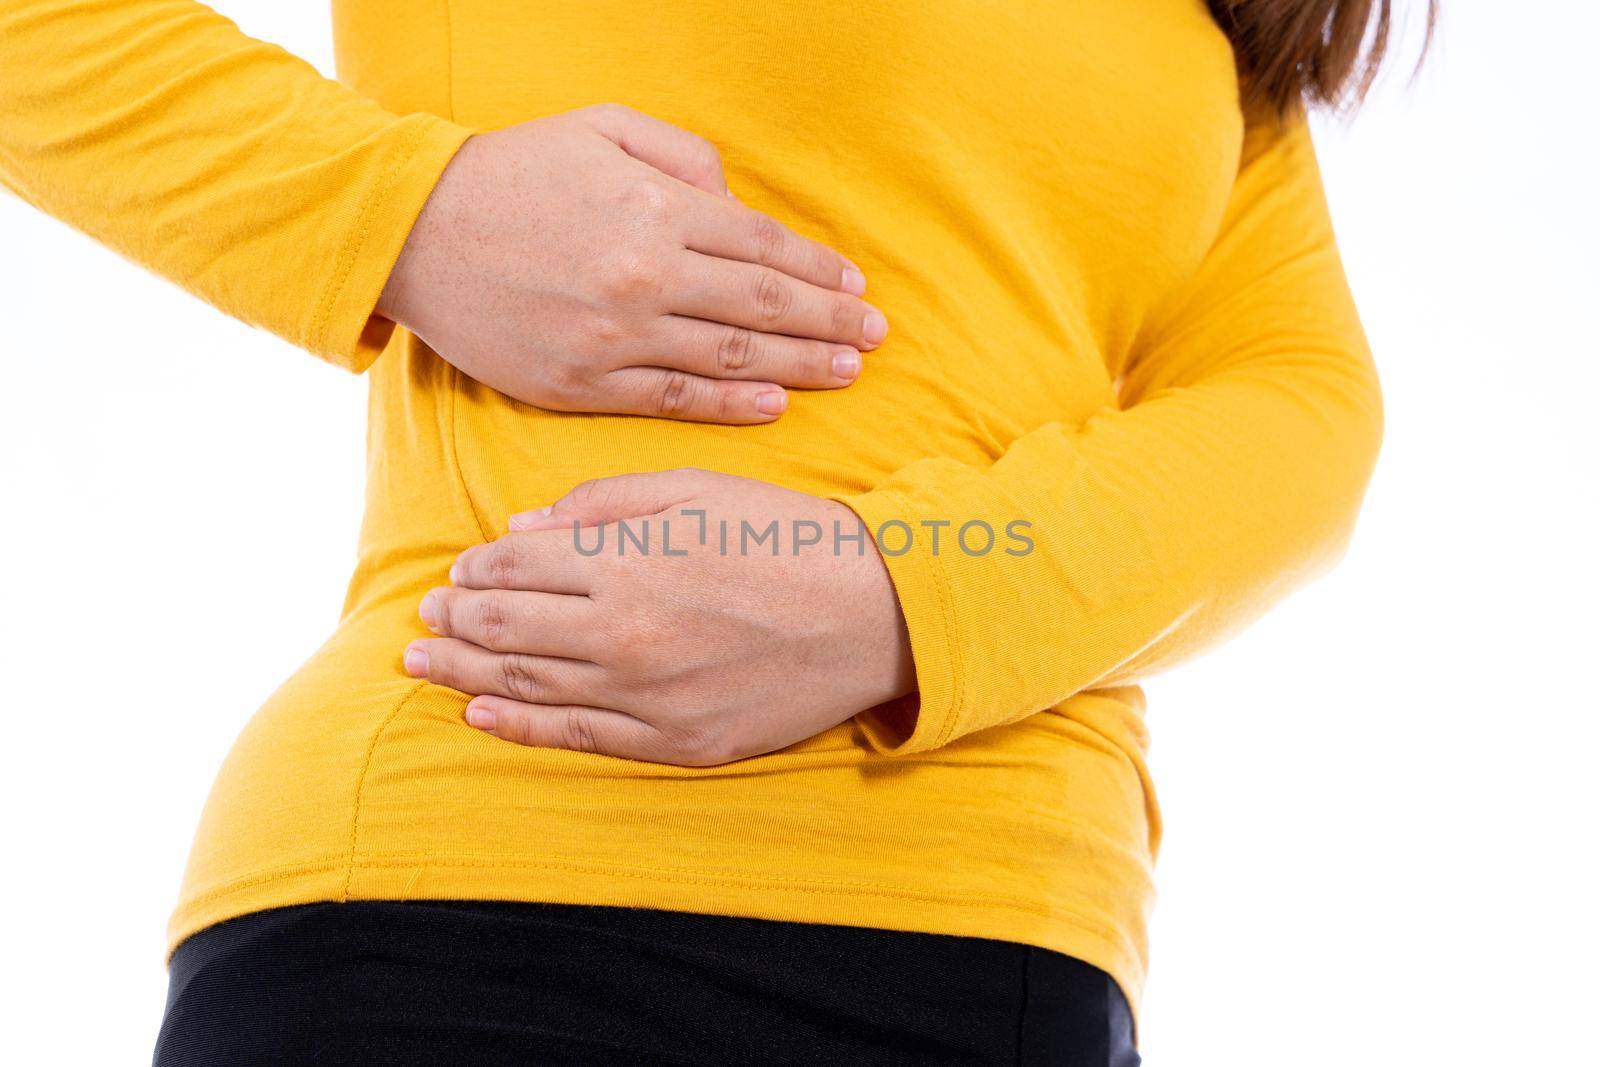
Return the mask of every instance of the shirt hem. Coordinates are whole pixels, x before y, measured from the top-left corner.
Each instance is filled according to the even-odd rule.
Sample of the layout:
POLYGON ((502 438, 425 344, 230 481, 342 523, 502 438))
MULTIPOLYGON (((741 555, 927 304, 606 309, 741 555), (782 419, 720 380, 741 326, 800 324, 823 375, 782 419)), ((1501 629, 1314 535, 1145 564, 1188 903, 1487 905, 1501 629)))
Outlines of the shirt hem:
POLYGON ((374 854, 334 857, 271 869, 230 882, 180 903, 168 926, 168 956, 188 937, 212 925, 253 912, 306 903, 369 900, 495 900, 628 907, 985 938, 1032 945, 1066 954, 1102 969, 1118 983, 1136 1017, 1145 971, 1140 955, 1113 931, 1064 907, 995 898, 960 897, 912 888, 761 876, 725 871, 635 868, 541 857, 453 857, 374 854))

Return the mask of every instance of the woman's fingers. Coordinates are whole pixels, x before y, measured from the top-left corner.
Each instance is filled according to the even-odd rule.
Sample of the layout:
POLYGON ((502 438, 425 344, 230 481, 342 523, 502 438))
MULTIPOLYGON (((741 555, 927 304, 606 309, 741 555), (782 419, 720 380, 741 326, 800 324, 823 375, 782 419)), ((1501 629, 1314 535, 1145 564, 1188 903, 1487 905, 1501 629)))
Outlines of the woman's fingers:
POLYGON ((876 347, 887 334, 887 320, 880 311, 855 296, 803 282, 770 267, 691 252, 689 262, 666 294, 669 312, 769 333, 836 342, 863 349, 876 347))
POLYGON ((582 109, 592 127, 632 157, 662 172, 724 200, 728 200, 728 191, 719 152, 710 141, 693 133, 622 105, 602 104, 582 109))
POLYGON ((510 530, 525 530, 589 528, 639 518, 646 518, 677 507, 712 489, 729 476, 701 469, 680 468, 668 470, 630 473, 587 480, 575 486, 551 504, 541 509, 514 514, 509 517, 510 530))
POLYGON ((465 640, 490 651, 533 654, 574 659, 592 659, 599 651, 593 638, 596 607, 588 597, 532 591, 440 587, 429 592, 418 607, 421 618, 436 634, 465 640))
POLYGON ((407 674, 472 695, 498 695, 525 702, 556 704, 598 702, 604 699, 605 669, 588 661, 518 653, 497 653, 455 638, 428 638, 414 641, 404 650, 403 663, 407 674))
POLYGON ((608 372, 602 380, 604 399, 599 406, 591 409, 643 415, 685 421, 740 425, 750 425, 771 422, 786 411, 788 400, 784 389, 775 383, 721 380, 677 370, 646 366, 631 366, 608 372))
POLYGON ((492 696, 479 696, 468 705, 465 715, 467 723, 499 738, 519 744, 601 754, 638 760, 662 761, 668 749, 661 734, 654 726, 623 712, 581 705, 538 705, 492 696))
POLYGON ((801 236, 769 216, 753 210, 730 198, 720 154, 710 140, 651 116, 620 105, 599 105, 586 109, 591 126, 633 158, 710 195, 691 199, 684 235, 687 246, 704 254, 764 265, 823 288, 860 296, 866 291, 865 275, 851 261, 824 245, 801 236))
POLYGON ((569 531, 543 531, 539 532, 512 532, 486 544, 471 547, 458 556, 449 574, 453 586, 474 589, 522 590, 586 596, 592 591, 593 558, 580 553, 569 531))
POLYGON ((719 155, 706 139, 622 106, 602 105, 476 135, 457 153, 413 225, 379 301, 382 314, 412 329, 464 375, 509 397, 547 410, 657 416, 730 425, 769 423, 783 412, 785 387, 836 388, 851 382, 861 363, 843 348, 872 348, 888 331, 884 315, 861 300, 866 280, 842 255, 727 197, 719 155))
POLYGON ((708 378, 769 382, 796 388, 826 389, 848 386, 861 373, 862 354, 850 345, 798 338, 676 315, 661 318, 662 363, 708 378))
POLYGON ((811 340, 679 315, 662 316, 655 338, 637 359, 651 362, 607 371, 596 393, 603 398, 586 409, 728 425, 754 425, 773 421, 785 412, 788 402, 784 387, 828 389, 848 387, 862 372, 862 353, 848 344, 811 340))
POLYGON ((866 290, 866 278, 855 264, 825 245, 803 237, 772 218, 724 197, 689 197, 683 225, 685 246, 706 255, 766 266, 826 290, 838 291, 860 297, 866 290))

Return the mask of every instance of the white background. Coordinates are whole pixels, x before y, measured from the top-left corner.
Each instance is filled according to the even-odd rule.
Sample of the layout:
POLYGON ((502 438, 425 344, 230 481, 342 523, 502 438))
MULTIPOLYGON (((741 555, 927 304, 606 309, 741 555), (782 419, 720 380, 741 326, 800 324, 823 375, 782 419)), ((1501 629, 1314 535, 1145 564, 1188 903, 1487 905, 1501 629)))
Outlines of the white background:
MULTIPOLYGON (((1168 822, 1143 1035, 1148 1064, 1597 1064, 1597 716, 1593 644, 1600 635, 1600 430, 1595 122, 1591 67, 1600 21, 1590 3, 1448 3, 1434 56, 1416 86, 1391 77, 1355 124, 1323 123, 1318 137, 1348 269, 1384 373, 1390 426, 1357 540, 1342 567, 1224 649, 1151 685, 1154 765, 1168 822)), ((1 788, 9 1062, 132 1063, 147 1060, 164 997, 163 928, 209 779, 245 718, 332 627, 352 559, 361 497, 364 384, 207 308, 12 199, 0 196, 0 462, 4 771, 1 788)), ((327 11, 320 3, 227 0, 218 7, 330 71, 327 11)))

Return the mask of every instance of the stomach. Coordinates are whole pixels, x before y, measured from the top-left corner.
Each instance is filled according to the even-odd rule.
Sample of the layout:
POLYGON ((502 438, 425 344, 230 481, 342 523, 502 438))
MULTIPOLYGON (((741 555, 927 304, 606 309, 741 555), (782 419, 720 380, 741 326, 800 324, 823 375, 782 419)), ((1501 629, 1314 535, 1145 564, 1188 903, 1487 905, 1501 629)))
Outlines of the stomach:
MULTIPOLYGON (((689 464, 760 477, 814 492, 853 490, 934 447, 981 463, 999 452, 1005 428, 965 402, 911 404, 909 419, 890 389, 805 397, 768 433, 631 418, 549 414, 526 408, 463 379, 424 345, 402 332, 372 370, 367 504, 357 566, 337 631, 248 723, 219 774, 201 821, 172 930, 173 941, 230 914, 310 900, 438 896, 619 903, 846 922, 882 915, 879 885, 907 886, 935 896, 952 886, 977 899, 1030 899, 1014 884, 1016 841, 1031 841, 1043 863, 1072 863, 1088 839, 1131 879, 1142 878, 1151 829, 1142 774, 1143 728, 1136 695, 1086 695, 1056 710, 913 757, 883 757, 851 720, 778 752, 720 767, 686 768, 506 743, 464 725, 465 695, 405 676, 400 658, 407 641, 427 634, 416 607, 464 548, 499 535, 509 512, 548 502, 584 477, 689 464), (936 806, 947 824, 925 831, 967 856, 961 875, 928 871, 926 839, 904 837, 936 806), (780 894, 784 906, 762 902, 791 882, 834 900, 780 894), (834 404, 859 406, 850 419, 829 411, 834 404)), ((1049 881, 1044 867, 1026 877, 1049 881)))

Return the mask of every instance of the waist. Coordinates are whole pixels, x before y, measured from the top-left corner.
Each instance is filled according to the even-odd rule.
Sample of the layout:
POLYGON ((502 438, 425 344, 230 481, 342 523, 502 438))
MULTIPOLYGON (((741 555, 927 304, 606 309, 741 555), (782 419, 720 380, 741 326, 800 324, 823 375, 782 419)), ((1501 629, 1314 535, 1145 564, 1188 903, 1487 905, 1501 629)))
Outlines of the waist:
POLYGON ((888 757, 872 749, 853 720, 778 752, 715 767, 689 768, 503 742, 463 724, 464 695, 405 677, 398 654, 413 630, 414 612, 396 605, 355 615, 251 720, 219 773, 197 838, 174 931, 180 937, 203 924, 221 904, 271 906, 334 894, 342 899, 477 898, 630 905, 1000 937, 1049 946, 1025 931, 1066 923, 1118 938, 1141 911, 1160 823, 1143 767, 1144 737, 1137 690, 1080 694, 1056 709, 913 756, 888 757))
POLYGON ((1103 1046, 1108 1032, 1131 1049, 1127 1002, 1102 970, 1058 953, 990 939, 627 908, 475 901, 367 901, 280 908, 204 930, 173 957, 171 997, 155 1062, 188 1062, 181 1049, 199 1044, 224 1062, 260 1061, 311 1063, 327 1047, 358 1035, 369 1058, 388 1063, 499 1062, 507 1055, 546 1062, 896 1063, 913 1049, 924 1062, 1011 1064, 1024 1041, 1042 1063, 1103 1046), (369 1005, 377 998, 387 1011, 375 1025, 369 1005))
POLYGON ((379 593, 426 583, 443 558, 419 547, 391 568, 374 567, 363 596, 330 640, 251 720, 220 771, 200 825, 171 934, 174 945, 205 926, 240 914, 315 900, 479 899, 626 906, 992 938, 1045 947, 1090 961, 1136 990, 1143 971, 1144 922, 1159 820, 1144 768, 1141 702, 1136 689, 1080 694, 1056 708, 916 756, 888 757, 872 750, 853 720, 778 752, 718 767, 686 768, 507 743, 472 729, 461 720, 466 696, 404 676, 399 651, 422 630, 410 596, 379 593))
POLYGON ((965 338, 965 331, 949 330, 944 344, 930 341, 925 312, 908 322, 897 319, 888 343, 867 356, 862 378, 844 390, 792 392, 788 413, 771 425, 731 427, 638 417, 551 412, 518 403, 461 375, 414 337, 402 331, 372 370, 367 521, 363 529, 363 563, 351 604, 370 595, 397 595, 392 578, 420 556, 429 556, 438 573, 413 591, 417 597, 442 579, 451 557, 471 544, 504 534, 510 514, 542 507, 591 477, 694 466, 751 477, 822 496, 866 491, 909 463, 934 456, 984 468, 999 458, 1016 438, 1048 422, 1079 422, 1114 403, 1111 385, 1095 353, 1056 345, 1029 329, 995 330, 985 345, 965 338))

